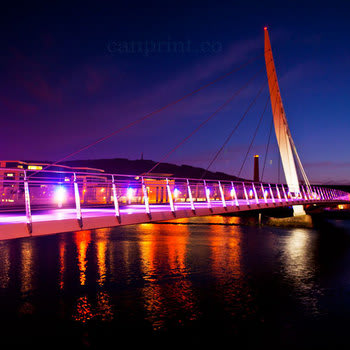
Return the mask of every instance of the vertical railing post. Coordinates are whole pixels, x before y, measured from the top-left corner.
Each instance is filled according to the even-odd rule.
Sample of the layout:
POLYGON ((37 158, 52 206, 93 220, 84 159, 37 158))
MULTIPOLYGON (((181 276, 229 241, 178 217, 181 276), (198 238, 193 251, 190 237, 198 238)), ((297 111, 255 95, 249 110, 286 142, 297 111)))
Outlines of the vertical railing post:
POLYGON ((325 200, 329 199, 327 197, 327 195, 326 188, 323 188, 323 195, 325 200))
POLYGON ((246 200, 248 206, 250 206, 250 203, 247 191, 245 185, 244 181, 243 183, 242 181, 244 193, 246 200))
POLYGON ((273 204, 275 204, 275 200, 272 189, 270 182, 269 185, 268 183, 270 193, 272 200, 273 204))
POLYGON ((239 204, 236 191, 234 185, 233 181, 231 181, 232 191, 232 193, 235 199, 235 204, 238 208, 239 206, 239 204))
MULTIPOLYGON (((292 201, 293 203, 295 199, 293 195, 292 194, 292 193, 289 189, 288 187, 288 193, 290 196, 291 203, 292 201)), ((294 192, 293 192, 294 194, 296 193, 294 192)))
POLYGON ((322 200, 324 200, 324 197, 323 192, 321 187, 319 188, 320 198, 322 200))
POLYGON ((317 200, 320 200, 320 194, 317 186, 315 186, 314 189, 316 193, 317 197, 317 200))
POLYGON ((324 188, 323 191, 324 199, 327 200, 328 200, 327 189, 328 188, 324 188))
POLYGON ((313 200, 313 191, 312 186, 309 186, 309 199, 312 200, 313 200))
POLYGON ((323 201, 325 199, 323 191, 323 190, 320 186, 319 190, 320 192, 320 196, 323 201))
POLYGON ((304 187, 303 185, 300 185, 301 190, 302 194, 302 199, 306 200, 307 199, 304 187))
POLYGON ((220 181, 218 181, 219 189, 221 196, 222 204, 225 209, 227 208, 225 199, 223 189, 220 181))
POLYGON ((327 200, 328 200, 327 189, 328 188, 323 188, 322 190, 324 199, 327 200))
POLYGON ((286 204, 287 203, 289 202, 288 199, 285 189, 283 183, 282 185, 282 189, 286 204))
POLYGON ((276 184, 277 195, 280 203, 281 201, 282 203, 282 200, 280 192, 278 186, 278 184, 276 184))
POLYGON ((210 197, 209 188, 208 190, 207 185, 205 179, 203 182, 204 184, 204 188, 206 197, 207 203, 209 209, 212 210, 211 201, 210 202, 210 197))
POLYGON ((332 198, 331 197, 331 193, 329 187, 327 190, 328 199, 331 200, 332 198))
POLYGON ((266 196, 263 184, 261 182, 261 189, 262 191, 265 204, 269 203, 267 201, 267 196, 266 196))
POLYGON ((255 198, 256 204, 259 204, 259 200, 257 194, 257 192, 253 181, 252 184, 252 185, 255 198))
POLYGON ((191 208, 192 211, 195 212, 195 209, 193 199, 191 190, 188 178, 187 180, 187 185, 188 195, 190 200, 191 208))
POLYGON ((78 185, 77 180, 76 173, 74 173, 74 190, 76 209, 76 215, 79 226, 81 229, 83 226, 82 215, 81 211, 80 198, 78 185))
POLYGON ((175 216, 175 209, 174 204, 173 197, 170 187, 168 178, 166 178, 166 184, 168 195, 170 206, 170 208, 174 216, 175 216))
POLYGON ((115 214, 117 219, 120 224, 121 222, 121 221, 119 205, 117 194, 115 181, 114 176, 113 174, 112 176, 112 191, 114 204, 115 210, 115 214))
POLYGON ((26 171, 24 171, 24 183, 25 201, 26 217, 26 221, 27 227, 29 234, 32 234, 32 217, 31 212, 30 197, 28 181, 26 173, 26 171))
POLYGON ((151 220, 151 214, 150 210, 148 194, 147 189, 144 182, 144 178, 143 177, 141 178, 142 182, 142 188, 144 200, 146 213, 151 220))

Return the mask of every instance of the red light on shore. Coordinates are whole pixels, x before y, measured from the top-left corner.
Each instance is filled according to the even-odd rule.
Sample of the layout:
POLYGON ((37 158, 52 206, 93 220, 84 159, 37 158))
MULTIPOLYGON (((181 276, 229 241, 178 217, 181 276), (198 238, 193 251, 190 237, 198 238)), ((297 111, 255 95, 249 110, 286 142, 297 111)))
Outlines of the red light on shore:
POLYGON ((265 32, 267 29, 266 25, 264 28, 265 32))

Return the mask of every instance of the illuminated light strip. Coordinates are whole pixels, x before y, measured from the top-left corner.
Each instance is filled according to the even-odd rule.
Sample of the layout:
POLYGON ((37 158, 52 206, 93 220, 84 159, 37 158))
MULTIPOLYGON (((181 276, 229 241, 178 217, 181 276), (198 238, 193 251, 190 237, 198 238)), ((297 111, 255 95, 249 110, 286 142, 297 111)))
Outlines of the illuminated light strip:
POLYGON ((325 187, 323 190, 325 200, 327 200, 327 192, 325 187))
POLYGON ((261 189, 262 191, 265 204, 267 204, 267 197, 265 191, 265 190, 262 183, 261 184, 261 189))
POLYGON ((218 181, 219 188, 221 196, 223 207, 226 209, 227 208, 226 203, 224 196, 224 194, 221 183, 222 182, 218 181))
POLYGON ((299 186, 301 187, 304 197, 304 198, 302 199, 307 200, 307 198, 305 190, 303 185, 299 186))
POLYGON ((259 204, 259 200, 257 194, 257 192, 253 181, 252 184, 252 185, 255 198, 256 204, 259 204))
POLYGON ((171 210, 175 217, 175 209, 172 195, 170 187, 168 178, 166 178, 166 184, 168 195, 170 206, 171 210))
POLYGON ((232 194, 233 195, 232 197, 234 196, 235 200, 235 204, 238 208, 239 206, 239 204, 236 192, 233 181, 231 181, 232 190, 231 188, 232 194))
POLYGON ((195 211, 195 209, 193 199, 191 190, 188 178, 187 180, 187 185, 188 193, 191 205, 191 209, 194 213, 195 211))
POLYGON ((270 193, 272 200, 273 204, 275 204, 275 200, 271 186, 270 182, 269 185, 268 183, 270 193))
POLYGON ((119 205, 118 201, 116 188, 114 176, 112 174, 112 189, 114 204, 116 217, 119 223, 121 223, 121 219, 120 214, 119 205))
POLYGON ((32 219, 30 202, 30 198, 28 181, 26 173, 26 171, 24 171, 24 184, 25 198, 26 216, 27 227, 30 235, 31 233, 32 235, 32 219))
POLYGON ((76 209, 76 215, 80 228, 84 227, 83 226, 82 215, 80 202, 80 198, 78 185, 76 175, 76 173, 74 173, 74 190, 76 209))
POLYGON ((142 188, 144 199, 146 213, 151 220, 151 215, 149 203, 149 200, 146 185, 145 187, 143 176, 142 179, 142 188))
POLYGON ((286 203, 290 202, 288 200, 288 198, 283 184, 282 185, 282 189, 286 203))
POLYGON ((245 185, 244 181, 243 183, 242 181, 243 187, 243 188, 246 200, 248 206, 250 206, 250 202, 249 199, 245 185))
POLYGON ((276 183, 276 188, 279 201, 282 202, 282 200, 279 189, 277 184, 276 183))
POLYGON ((207 201, 207 205, 210 210, 212 210, 212 208, 210 198, 210 191, 207 187, 205 179, 203 182, 204 184, 204 188, 207 201))

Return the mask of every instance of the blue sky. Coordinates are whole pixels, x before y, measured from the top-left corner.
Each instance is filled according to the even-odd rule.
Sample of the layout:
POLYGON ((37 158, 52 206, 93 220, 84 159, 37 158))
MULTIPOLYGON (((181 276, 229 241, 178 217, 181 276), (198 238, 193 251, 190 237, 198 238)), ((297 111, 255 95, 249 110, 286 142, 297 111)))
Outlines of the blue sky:
MULTIPOLYGON (((266 80, 263 52, 264 26, 268 26, 283 101, 291 131, 306 171, 311 181, 321 183, 350 183, 349 135, 350 25, 348 20, 349 6, 346 1, 332 3, 332 7, 323 7, 321 2, 270 2, 250 1, 244 3, 211 1, 191 2, 114 2, 39 4, 31 3, 20 8, 4 8, 0 25, 3 33, 1 62, 0 109, 3 122, 0 143, 0 159, 37 159, 54 161, 170 102, 228 72, 255 57, 254 62, 227 78, 157 115, 77 155, 81 159, 122 157, 137 160, 143 152, 145 159, 159 160, 190 133, 233 94, 257 74, 257 78, 227 106, 169 157, 168 162, 206 167, 266 80)), ((268 97, 268 92, 265 88, 248 114, 210 170, 222 171, 237 175, 268 97)), ((272 115, 268 106, 241 176, 252 177, 253 154, 260 154, 262 168, 272 115)), ((270 181, 277 181, 278 152, 274 133, 272 134, 264 177, 270 181)))

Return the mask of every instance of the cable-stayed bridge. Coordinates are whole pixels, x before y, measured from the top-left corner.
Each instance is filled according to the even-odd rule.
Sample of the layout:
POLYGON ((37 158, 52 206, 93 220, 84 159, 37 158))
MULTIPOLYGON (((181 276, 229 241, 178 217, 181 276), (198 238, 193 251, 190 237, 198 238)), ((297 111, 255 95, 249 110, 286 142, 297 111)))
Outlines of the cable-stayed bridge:
MULTIPOLYGON (((177 178, 170 176, 156 176, 153 172, 157 166, 191 137, 206 123, 224 108, 237 94, 233 95, 178 144, 147 172, 141 174, 129 175, 85 171, 51 170, 54 166, 79 153, 176 104, 227 76, 226 74, 170 103, 120 128, 50 165, 30 169, 19 164, 15 167, 7 166, 0 169, 0 239, 16 238, 31 235, 42 235, 81 230, 191 217, 293 206, 294 215, 305 215, 304 205, 336 205, 350 202, 350 194, 345 192, 321 186, 312 186, 303 167, 290 131, 281 98, 268 32, 265 27, 265 61, 275 132, 284 172, 286 184, 279 184, 256 181, 233 181, 205 179, 205 171, 201 179, 177 178), (299 180, 297 169, 301 175, 299 180)), ((213 164, 236 130, 254 101, 256 96, 243 115, 210 162, 206 170, 213 164)))

